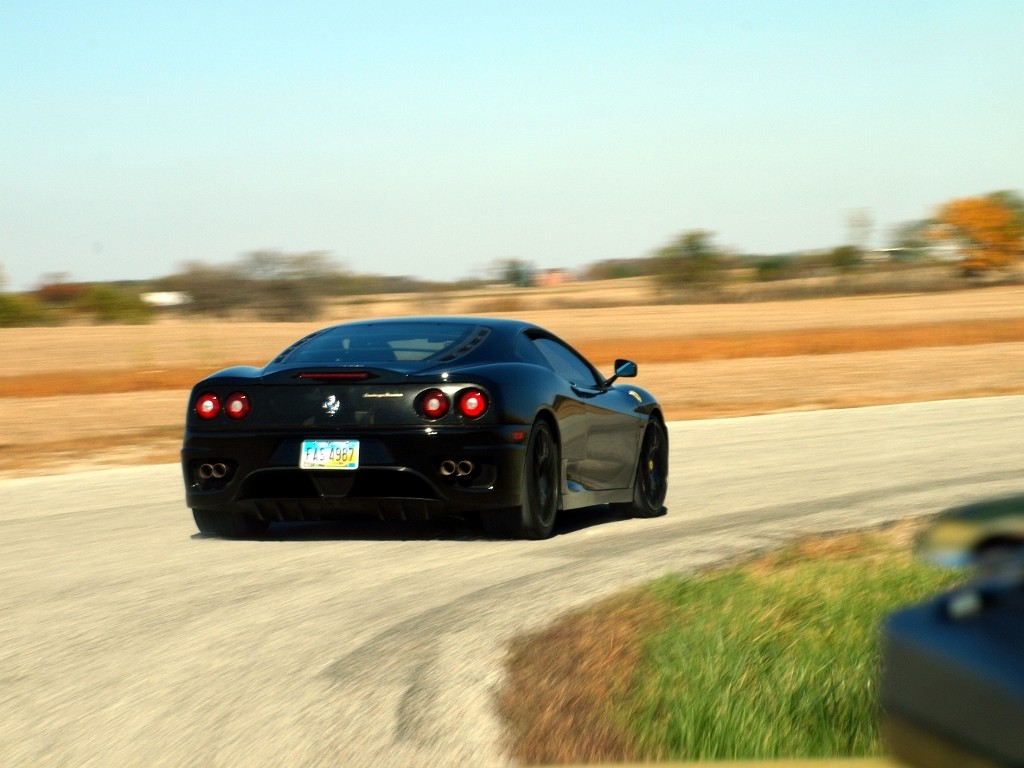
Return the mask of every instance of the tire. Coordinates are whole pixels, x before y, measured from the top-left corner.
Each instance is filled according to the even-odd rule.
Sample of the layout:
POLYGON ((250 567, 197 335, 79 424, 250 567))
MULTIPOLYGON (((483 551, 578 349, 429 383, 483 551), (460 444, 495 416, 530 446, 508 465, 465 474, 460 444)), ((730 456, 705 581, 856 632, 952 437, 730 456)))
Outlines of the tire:
POLYGON ((250 515, 233 512, 193 508, 193 516, 197 527, 200 533, 226 538, 237 539, 257 538, 263 535, 269 526, 267 522, 250 515))
POLYGON ((551 537, 557 513, 559 499, 560 465, 558 444, 549 425, 541 420, 533 425, 527 447, 523 469, 522 486, 522 505, 517 508, 482 513, 482 523, 488 533, 499 536, 529 539, 543 539, 551 537))
POLYGON ((642 518, 649 518, 663 515, 666 511, 664 504, 667 492, 669 448, 667 434, 663 425, 658 419, 652 419, 645 430, 639 454, 634 486, 633 503, 611 505, 614 509, 619 512, 642 518))

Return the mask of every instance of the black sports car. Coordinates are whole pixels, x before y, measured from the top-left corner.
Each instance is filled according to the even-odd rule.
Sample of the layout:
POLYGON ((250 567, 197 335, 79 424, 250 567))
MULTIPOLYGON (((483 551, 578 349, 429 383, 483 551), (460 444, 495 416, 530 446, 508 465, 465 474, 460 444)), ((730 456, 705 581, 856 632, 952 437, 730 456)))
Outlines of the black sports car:
POLYGON ((551 534, 557 511, 609 503, 642 518, 663 513, 668 470, 668 439, 661 407, 651 394, 638 387, 613 382, 637 375, 636 363, 618 359, 613 375, 606 379, 586 359, 553 334, 530 323, 499 319, 439 317, 386 319, 347 323, 319 330, 292 344, 263 368, 234 366, 200 381, 191 392, 182 452, 186 499, 200 532, 231 537, 260 536, 272 521, 322 520, 352 513, 367 513, 402 519, 424 519, 433 515, 478 514, 489 534, 540 539, 551 534))

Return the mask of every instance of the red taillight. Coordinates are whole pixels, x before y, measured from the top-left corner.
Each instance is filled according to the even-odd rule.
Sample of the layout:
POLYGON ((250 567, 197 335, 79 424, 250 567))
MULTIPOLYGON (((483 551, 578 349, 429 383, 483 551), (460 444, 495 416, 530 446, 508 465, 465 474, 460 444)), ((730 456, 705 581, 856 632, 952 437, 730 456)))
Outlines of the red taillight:
POLYGON ((214 419, 220 412, 221 406, 219 397, 213 393, 206 393, 199 396, 195 404, 195 410, 198 416, 204 419, 214 419))
POLYGON ((225 404, 224 409, 228 416, 236 420, 241 419, 248 415, 251 409, 251 403, 247 395, 241 392, 236 392, 229 396, 225 404))
POLYGON ((488 406, 488 401, 486 395, 481 391, 477 389, 468 389, 459 394, 458 399, 458 410, 465 416, 469 418, 477 418, 485 412, 488 406))
POLYGON ((419 403, 419 407, 422 414, 428 418, 435 419, 440 418, 446 414, 450 407, 450 402, 447 395, 442 391, 438 389, 433 389, 425 392, 420 396, 419 403))

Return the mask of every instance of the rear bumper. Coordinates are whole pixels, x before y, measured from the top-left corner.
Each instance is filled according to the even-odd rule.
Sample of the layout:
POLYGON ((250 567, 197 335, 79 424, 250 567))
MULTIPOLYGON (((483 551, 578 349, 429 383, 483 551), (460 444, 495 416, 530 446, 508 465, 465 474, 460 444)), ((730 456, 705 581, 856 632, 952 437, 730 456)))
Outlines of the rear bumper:
POLYGON ((273 434, 225 433, 187 431, 181 453, 187 506, 194 508, 233 510, 268 520, 317 520, 350 513, 374 514, 388 517, 413 518, 517 506, 521 503, 523 463, 526 443, 522 426, 428 430, 422 428, 366 431, 334 435, 284 433, 273 434), (302 439, 333 439, 359 439, 360 459, 358 470, 306 470, 298 468, 302 439), (451 473, 451 462, 461 466, 451 473))

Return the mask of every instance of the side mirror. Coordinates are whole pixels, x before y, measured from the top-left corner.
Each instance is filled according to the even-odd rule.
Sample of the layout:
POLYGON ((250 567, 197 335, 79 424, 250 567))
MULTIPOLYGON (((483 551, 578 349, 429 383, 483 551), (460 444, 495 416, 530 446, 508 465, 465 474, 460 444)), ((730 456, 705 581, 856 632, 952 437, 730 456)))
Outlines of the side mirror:
POLYGON ((604 382, 604 386, 610 386, 616 379, 621 377, 628 378, 637 376, 638 369, 636 363, 625 359, 616 359, 614 374, 604 382))

